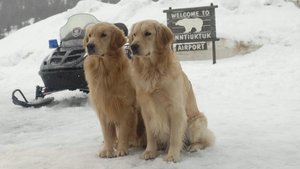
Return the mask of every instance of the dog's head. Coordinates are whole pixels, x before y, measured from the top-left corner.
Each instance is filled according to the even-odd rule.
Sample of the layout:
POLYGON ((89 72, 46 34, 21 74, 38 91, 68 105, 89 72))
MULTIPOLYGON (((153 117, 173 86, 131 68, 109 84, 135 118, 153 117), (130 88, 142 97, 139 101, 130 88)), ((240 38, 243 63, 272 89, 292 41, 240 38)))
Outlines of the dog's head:
POLYGON ((126 42, 126 40, 124 34, 119 28, 112 24, 106 22, 102 22, 94 25, 92 25, 88 28, 87 28, 85 36, 83 40, 83 45, 89 55, 93 55, 94 54, 98 55, 103 56, 107 54, 109 55, 110 53, 115 51, 123 46, 126 42))
POLYGON ((132 27, 131 32, 129 36, 129 41, 131 49, 133 53, 133 55, 148 56, 149 56, 155 53, 160 53, 165 49, 169 50, 170 46, 174 39, 174 36, 171 30, 166 26, 154 20, 146 20, 134 24, 132 27))

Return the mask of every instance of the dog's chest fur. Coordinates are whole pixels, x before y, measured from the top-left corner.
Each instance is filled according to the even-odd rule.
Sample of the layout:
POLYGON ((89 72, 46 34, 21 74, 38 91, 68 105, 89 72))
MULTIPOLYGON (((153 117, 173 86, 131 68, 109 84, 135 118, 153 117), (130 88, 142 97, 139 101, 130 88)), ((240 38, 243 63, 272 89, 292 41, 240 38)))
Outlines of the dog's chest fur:
POLYGON ((168 73, 171 71, 169 65, 154 64, 150 62, 150 59, 146 58, 134 58, 132 62, 133 71, 132 71, 134 82, 136 85, 137 90, 143 90, 148 93, 154 93, 163 88, 166 86, 164 83, 168 83, 168 80, 173 78, 175 79, 177 75, 173 73, 177 73, 176 72, 168 73))
POLYGON ((151 130, 156 136, 159 140, 166 143, 169 137, 170 129, 169 119, 171 115, 169 110, 171 105, 174 104, 174 99, 181 91, 177 89, 178 93, 171 92, 176 88, 181 89, 178 87, 178 80, 181 74, 178 70, 177 63, 172 64, 168 65, 164 65, 151 64, 147 58, 134 58, 137 59, 133 61, 133 77, 136 87, 138 102, 142 105, 147 105, 142 108, 143 117, 148 119, 151 130), (172 68, 176 67, 176 69, 172 68))
POLYGON ((100 106, 99 109, 101 109, 103 113, 109 115, 111 121, 116 121, 117 117, 120 117, 123 107, 130 107, 130 106, 134 107, 135 100, 133 99, 135 94, 134 88, 131 84, 128 74, 129 69, 127 60, 117 60, 117 62, 112 63, 112 60, 106 60, 102 58, 96 58, 98 59, 92 58, 95 59, 86 62, 97 62, 92 64, 98 64, 93 68, 85 65, 85 72, 90 92, 90 97, 94 98, 91 100, 98 100, 92 104, 95 106, 100 106), (123 87, 126 86, 126 89, 123 87))

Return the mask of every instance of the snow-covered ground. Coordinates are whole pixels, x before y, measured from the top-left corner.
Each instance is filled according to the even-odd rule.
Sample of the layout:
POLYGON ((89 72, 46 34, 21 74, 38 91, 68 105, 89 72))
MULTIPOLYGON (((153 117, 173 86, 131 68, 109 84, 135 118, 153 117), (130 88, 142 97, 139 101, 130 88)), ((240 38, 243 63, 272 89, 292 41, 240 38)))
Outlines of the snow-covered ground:
POLYGON ((165 163, 162 159, 163 151, 156 160, 146 161, 140 159, 143 149, 130 149, 130 154, 125 157, 110 159, 100 159, 97 154, 103 140, 100 127, 95 113, 90 107, 85 94, 78 92, 64 92, 53 94, 56 99, 55 103, 49 106, 40 108, 22 108, 11 104, 11 92, 16 88, 21 88, 28 97, 34 98, 35 85, 43 83, 38 75, 39 65, 51 50, 48 48, 47 39, 58 38, 58 30, 72 14, 83 12, 91 13, 101 20, 113 22, 125 22, 129 28, 132 23, 142 19, 151 18, 166 23, 166 15, 161 11, 171 6, 175 8, 201 6, 209 5, 211 1, 205 0, 186 0, 176 1, 168 0, 160 2, 123 0, 115 5, 102 3, 95 0, 87 0, 81 2, 74 8, 22 29, 1 40, 0 69, 0 169, 24 169, 43 168, 68 169, 131 168, 182 168, 191 169, 196 168, 227 169, 240 168, 296 169, 300 168, 300 41, 300 9, 282 0, 251 0, 247 1, 237 0, 216 0, 211 2, 220 6, 216 9, 217 19, 217 37, 238 41, 242 41, 262 45, 259 49, 246 55, 218 60, 216 65, 212 65, 210 61, 187 61, 181 62, 184 70, 192 82, 200 109, 208 116, 209 126, 215 133, 217 141, 215 146, 200 152, 192 153, 182 152, 182 162, 174 164, 165 163))

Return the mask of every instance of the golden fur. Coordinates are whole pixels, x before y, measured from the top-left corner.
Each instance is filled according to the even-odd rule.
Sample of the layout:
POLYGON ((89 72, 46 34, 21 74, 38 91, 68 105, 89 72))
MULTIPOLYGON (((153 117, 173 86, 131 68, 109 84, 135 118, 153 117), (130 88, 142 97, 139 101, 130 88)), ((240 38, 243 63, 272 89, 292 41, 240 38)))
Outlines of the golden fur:
POLYGON ((157 145, 160 143, 168 145, 168 152, 164 160, 176 162, 180 159, 180 152, 183 146, 183 142, 187 143, 188 151, 197 151, 213 144, 214 142, 214 135, 207 127, 207 120, 204 114, 199 111, 196 102, 191 83, 183 71, 172 50, 171 45, 173 41, 173 34, 168 27, 153 20, 144 20, 133 25, 128 39, 134 54, 132 64, 132 74, 137 94, 137 99, 140 105, 146 129, 147 137, 147 146, 143 155, 144 159, 156 158, 157 145))
POLYGON ((87 31, 83 43, 88 52, 88 55, 84 62, 84 72, 88 84, 90 100, 99 118, 104 139, 104 145, 99 154, 100 157, 108 157, 123 156, 128 154, 129 141, 136 146, 142 140, 143 134, 143 124, 141 116, 138 111, 135 92, 129 74, 129 60, 124 53, 123 46, 125 44, 126 40, 122 31, 112 24, 103 22, 92 26, 87 31), (92 51, 87 50, 87 46, 92 44, 96 48, 92 51), (114 145, 117 141, 116 151, 114 151, 114 145))

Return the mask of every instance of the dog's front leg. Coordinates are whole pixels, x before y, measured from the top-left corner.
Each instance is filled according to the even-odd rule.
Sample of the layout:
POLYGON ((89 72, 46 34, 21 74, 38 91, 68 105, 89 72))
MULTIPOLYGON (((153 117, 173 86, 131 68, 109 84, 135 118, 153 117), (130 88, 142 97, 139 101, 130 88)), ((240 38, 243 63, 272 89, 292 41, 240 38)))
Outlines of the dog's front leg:
POLYGON ((157 156, 157 141, 155 135, 154 136, 153 125, 152 127, 150 123, 151 118, 151 114, 153 114, 154 110, 153 111, 153 106, 152 102, 150 102, 146 105, 144 104, 143 103, 144 107, 142 107, 142 115, 144 120, 145 128, 146 128, 147 144, 146 149, 143 154, 143 158, 146 160, 153 159, 157 156))
POLYGON ((157 152, 157 142, 155 138, 154 134, 150 127, 147 120, 146 122, 145 120, 145 124, 147 139, 147 144, 146 149, 143 154, 143 156, 145 160, 154 159, 157 155, 156 156, 157 152))
POLYGON ((116 139, 116 132, 115 125, 111 123, 108 122, 105 118, 105 116, 101 116, 100 119, 102 130, 103 135, 104 139, 104 145, 102 149, 99 154, 99 157, 104 158, 110 158, 115 157, 113 146, 114 146, 116 139))
POLYGON ((132 132, 134 123, 128 123, 131 122, 133 118, 134 120, 134 114, 131 112, 124 112, 124 116, 126 113, 126 115, 119 123, 118 143, 117 149, 116 156, 124 156, 128 154, 129 140, 130 132, 132 132))
POLYGON ((146 92, 142 90, 137 90, 137 97, 139 104, 141 107, 141 112, 145 127, 146 131, 147 143, 146 149, 143 154, 143 158, 146 160, 153 159, 157 156, 157 142, 156 138, 154 134, 154 130, 153 128, 158 126, 153 126, 153 123, 151 126, 151 120, 153 120, 151 116, 155 113, 155 105, 152 100, 146 92))
POLYGON ((180 159, 180 152, 182 148, 185 130, 186 130, 187 122, 187 118, 183 107, 174 107, 174 109, 171 109, 169 116, 171 117, 170 120, 170 139, 168 153, 163 160, 168 161, 178 162, 180 159))

